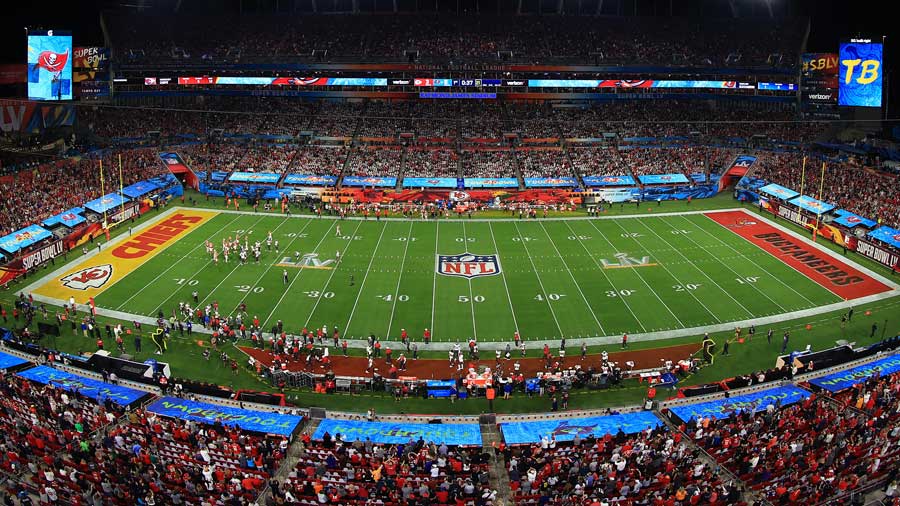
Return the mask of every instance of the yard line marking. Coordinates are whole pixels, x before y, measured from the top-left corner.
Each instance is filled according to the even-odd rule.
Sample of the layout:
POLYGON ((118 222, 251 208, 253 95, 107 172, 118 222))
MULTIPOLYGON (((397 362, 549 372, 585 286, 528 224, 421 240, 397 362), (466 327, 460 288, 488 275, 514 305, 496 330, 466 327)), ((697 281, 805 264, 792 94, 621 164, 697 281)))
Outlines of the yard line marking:
MULTIPOLYGON (((761 295, 780 308, 782 312, 788 312, 785 308, 766 294, 765 291, 757 287, 756 284, 749 284, 753 289, 761 295)), ((717 257, 712 257, 714 258, 727 269, 732 272, 736 276, 741 277, 727 262, 723 262, 717 257)), ((686 238, 699 247, 700 245, 690 237, 690 234, 683 234, 686 238)), ((705 233, 704 235, 713 237, 717 240, 720 240, 715 234, 705 233)), ((698 226, 685 218, 686 221, 695 227, 698 226)), ((665 218, 661 218, 666 224, 670 223, 665 218)), ((701 232, 705 232, 703 230, 698 228, 701 232)))
MULTIPOLYGON (((431 319, 431 330, 432 336, 436 337, 436 334, 434 334, 434 319, 435 311, 436 289, 437 269, 433 269, 433 285, 432 296, 431 319)), ((438 240, 439 236, 439 229, 440 221, 436 221, 436 233, 435 248, 434 252, 435 258, 438 254, 439 248, 438 240)))
MULTIPOLYGON (((254 283, 248 293, 252 293, 253 289, 258 286, 260 282, 276 263, 278 263, 282 257, 279 251, 275 258, 275 260, 268 265, 263 272, 254 283)), ((292 237, 289 243, 285 246, 284 251, 289 254, 290 248, 293 244, 302 234, 306 229, 312 220, 309 220, 294 237, 292 237)), ((286 217, 274 230, 278 230, 287 220, 286 217)), ((242 301, 235 306, 235 311, 239 308, 242 301)))
MULTIPOLYGON (((203 307, 204 304, 218 289, 237 269, 241 265, 238 259, 235 266, 232 271, 225 275, 219 283, 197 304, 197 308, 203 307)), ((287 217, 274 229, 277 230, 282 225, 287 222, 287 217)), ((265 216, 261 216, 252 226, 255 227, 265 216)), ((248 230, 252 230, 249 227, 248 230)))
POLYGON ((405 262, 407 255, 412 229, 413 222, 411 220, 409 224, 409 229, 406 242, 404 249, 404 254, 401 261, 400 269, 397 284, 395 290, 394 295, 388 327, 385 337, 387 339, 389 338, 396 307, 397 299, 399 296, 399 288, 401 283, 405 262))
MULTIPOLYGON (((152 285, 169 271, 178 265, 177 261, 172 263, 172 264, 160 273, 148 283, 147 283, 139 290, 114 309, 118 310, 125 306, 130 301, 144 291, 148 287, 152 285)), ((239 215, 224 225, 217 231, 208 237, 206 241, 210 240, 214 237, 219 234, 227 227, 240 218, 239 215)), ((182 259, 189 255, 202 246, 206 242, 204 241, 197 245, 186 253, 178 258, 182 259)), ((156 310, 164 304, 160 304, 156 309, 153 314, 156 314, 156 310)))
MULTIPOLYGON (((656 291, 652 289, 652 288, 640 272, 640 269, 634 269, 634 271, 650 292, 654 294, 659 301, 675 319, 681 327, 685 327, 685 325, 671 309, 662 299, 656 291)), ((592 221, 588 220, 591 225, 599 234, 614 250, 618 249, 592 221)), ((614 219, 613 223, 617 223, 614 219)))
POLYGON ((346 325, 344 328, 345 335, 349 330, 353 317, 361 295, 364 289, 368 274, 377 255, 376 253, 382 239, 388 223, 386 221, 383 226, 377 242, 370 258, 370 261, 361 283, 360 288, 346 325))
MULTIPOLYGON (((776 276, 775 279, 781 284, 805 300, 812 306, 817 306, 814 302, 790 285, 786 283, 776 276)), ((766 272, 759 264, 750 259, 747 255, 736 249, 726 242, 719 239, 720 241, 730 249, 745 258, 763 271, 766 272)), ((802 275, 804 278, 809 279, 807 276, 797 269, 784 262, 783 263, 802 275)), ((703 216, 708 220, 721 227, 717 222, 705 214, 703 216)), ((730 230, 736 237, 741 237, 740 235, 731 230, 730 230)), ((702 230, 702 227, 695 223, 694 225, 702 230)), ((761 251, 766 251, 761 248, 757 248, 761 251)), ((713 237, 716 237, 713 233, 713 237)))
MULTIPOLYGON (((514 308, 511 300, 511 296, 509 292, 504 270, 501 270, 501 277, 503 281, 509 304, 510 309, 514 322, 515 331, 518 332, 519 330, 516 316, 514 308)), ((491 235, 495 253, 499 256, 499 249, 498 249, 493 230, 492 223, 488 222, 491 235)))
MULTIPOLYGON (((320 302, 324 298, 322 295, 328 288, 333 277, 337 270, 338 265, 335 266, 325 283, 319 298, 318 298, 305 322, 304 327, 308 326, 315 311, 320 302)), ((345 259, 346 255, 345 255, 353 241, 352 237, 341 252, 341 262, 345 259)), ((355 236, 363 221, 359 221, 352 235, 355 236)), ((346 329, 344 329, 344 333, 346 333, 346 329)))
MULTIPOLYGON (((641 321, 636 315, 625 298, 623 297, 618 298, 623 302, 638 324, 641 328, 643 332, 647 331, 641 321)), ((618 292, 619 290, 612 281, 610 277, 606 274, 605 269, 600 268, 600 271, 609 283, 612 288, 618 292)), ((578 242, 583 248, 592 262, 596 264, 596 260, 592 255, 588 249, 580 239, 578 242)), ((577 237, 577 234, 567 222, 566 225, 572 234, 577 237)))
POLYGON ((565 267, 577 289, 595 321, 602 336, 606 336, 606 333, 598 319, 593 309, 585 296, 573 274, 561 254, 555 243, 542 222, 540 222, 541 227, 554 249, 561 262, 565 267))
MULTIPOLYGON (((698 267, 680 251, 676 250, 677 253, 684 259, 685 263, 691 266, 713 284, 729 298, 740 306, 740 308, 744 310, 750 318, 756 316, 750 311, 727 290, 714 280, 702 269, 698 267)), ((661 241, 674 248, 670 242, 646 224, 645 222, 641 221, 641 225, 656 236, 661 241)), ((699 298, 691 291, 687 292, 690 294, 699 302, 699 298)), ((674 278, 680 283, 683 282, 677 278, 674 278)), ((659 264, 662 266, 668 271, 664 264, 659 264)), ((701 305, 705 306, 701 301, 701 305)), ((640 241, 637 242, 641 245, 640 241)))
POLYGON ((532 269, 539 283, 544 300, 546 301, 557 327, 560 332, 560 338, 564 338, 565 336, 564 332, 563 332, 550 301, 546 290, 543 284, 539 273, 527 248, 526 243, 521 233, 517 222, 514 222, 515 227, 521 243, 532 266, 532 269))
MULTIPOLYGON (((299 269, 299 272, 293 277, 277 302, 273 307, 271 311, 262 324, 262 328, 265 329, 268 323, 290 290, 294 283, 307 269, 299 269)), ((326 238, 330 237, 330 233, 337 221, 334 221, 324 233, 319 241, 314 248, 312 252, 316 253, 326 238)), ((298 234, 295 239, 300 235, 298 234)), ((321 292, 320 297, 321 299, 321 292)))
MULTIPOLYGON (((474 297, 472 291, 471 278, 467 278, 468 285, 469 289, 469 296, 471 313, 472 317, 473 333, 474 338, 477 342, 477 331, 475 317, 474 297)), ((464 248, 468 252, 468 243, 466 231, 466 226, 465 222, 463 222, 464 248)))
MULTIPOLYGON (((692 292, 688 290, 688 294, 716 320, 716 323, 721 323, 721 319, 711 310, 692 292)), ((659 263, 658 265, 663 268, 676 283, 685 284, 679 278, 672 273, 664 263, 659 263)), ((645 228, 650 231, 671 248, 672 248, 672 245, 663 239, 653 230, 645 224, 642 220, 637 220, 645 228)), ((644 248, 644 244, 637 238, 630 238, 642 248, 644 248)), ((625 230, 618 222, 614 221, 623 231, 625 230)), ((724 291, 720 285, 719 287, 720 290, 724 291)), ((748 313, 752 318, 752 313, 748 313)), ((688 259, 682 255, 685 260, 688 259)), ((695 265, 695 269, 699 270, 695 265)))

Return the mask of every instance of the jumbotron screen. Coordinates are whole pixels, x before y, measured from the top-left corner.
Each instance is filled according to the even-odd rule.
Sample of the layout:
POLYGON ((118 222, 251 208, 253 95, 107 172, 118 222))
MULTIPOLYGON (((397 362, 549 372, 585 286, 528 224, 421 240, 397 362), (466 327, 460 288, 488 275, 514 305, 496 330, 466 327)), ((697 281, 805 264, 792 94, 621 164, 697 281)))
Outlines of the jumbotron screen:
POLYGON ((882 82, 883 64, 882 60, 883 48, 882 43, 873 43, 866 40, 851 40, 850 43, 841 43, 839 57, 839 105, 844 106, 867 107, 882 107, 882 82))
POLYGON ((27 41, 28 47, 27 65, 28 71, 28 97, 32 100, 72 100, 72 33, 50 30, 41 32, 29 32, 27 41))

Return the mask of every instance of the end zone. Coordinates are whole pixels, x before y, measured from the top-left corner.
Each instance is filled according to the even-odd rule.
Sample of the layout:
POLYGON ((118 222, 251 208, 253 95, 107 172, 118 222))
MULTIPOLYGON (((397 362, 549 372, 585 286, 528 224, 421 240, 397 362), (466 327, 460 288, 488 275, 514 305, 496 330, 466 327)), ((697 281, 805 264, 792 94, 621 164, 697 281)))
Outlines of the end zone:
POLYGON ((150 222, 138 233, 132 236, 120 237, 113 241, 104 245, 105 249, 94 255, 89 256, 47 278, 41 285, 34 289, 35 294, 67 302, 71 296, 79 303, 84 303, 91 297, 97 296, 174 243, 176 239, 189 233, 219 213, 213 211, 191 210, 181 209, 150 222))
POLYGON ((867 274, 817 247, 813 247, 810 242, 772 226, 760 217, 750 215, 743 211, 728 211, 704 213, 707 217, 770 254, 843 299, 847 300, 856 299, 889 291, 893 288, 875 279, 867 274))

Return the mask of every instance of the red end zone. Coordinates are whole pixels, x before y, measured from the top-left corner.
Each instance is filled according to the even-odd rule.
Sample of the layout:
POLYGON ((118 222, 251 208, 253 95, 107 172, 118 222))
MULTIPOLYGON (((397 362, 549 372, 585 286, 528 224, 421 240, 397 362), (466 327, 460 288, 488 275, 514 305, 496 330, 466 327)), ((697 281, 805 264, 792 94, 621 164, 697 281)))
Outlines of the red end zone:
POLYGON ((810 246, 797 238, 773 227, 758 219, 742 211, 705 213, 706 216, 769 253, 832 292, 845 299, 855 299, 891 290, 891 288, 828 254, 810 246))

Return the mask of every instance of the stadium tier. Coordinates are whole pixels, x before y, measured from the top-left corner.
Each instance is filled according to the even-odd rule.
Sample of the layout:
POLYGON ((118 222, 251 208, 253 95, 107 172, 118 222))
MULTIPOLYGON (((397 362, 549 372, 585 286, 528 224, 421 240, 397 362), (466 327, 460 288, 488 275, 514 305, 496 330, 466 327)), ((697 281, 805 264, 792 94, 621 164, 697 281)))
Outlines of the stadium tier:
POLYGON ((900 506, 900 153, 900 130, 889 117, 892 38, 869 37, 834 5, 749 0, 664 2, 608 0, 295 0, 236 2, 158 0, 85 6, 65 30, 30 25, 45 13, 24 8, 28 54, 0 74, 0 397, 0 493, 4 505, 349 506, 746 506, 837 505, 900 506))

